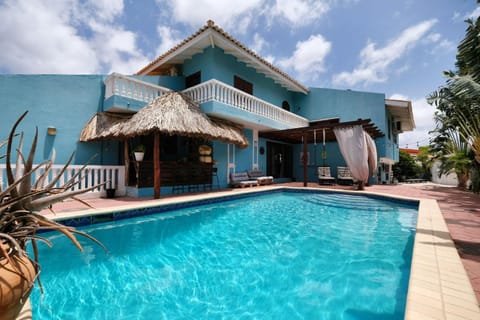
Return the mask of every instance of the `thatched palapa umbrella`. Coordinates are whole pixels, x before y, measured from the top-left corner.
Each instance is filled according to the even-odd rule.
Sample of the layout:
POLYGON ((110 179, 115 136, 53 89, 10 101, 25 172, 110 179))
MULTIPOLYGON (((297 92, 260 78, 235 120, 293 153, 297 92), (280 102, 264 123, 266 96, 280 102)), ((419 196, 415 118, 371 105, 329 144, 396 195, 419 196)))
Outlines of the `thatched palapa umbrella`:
POLYGON ((128 119, 121 121, 116 121, 110 118, 105 121, 103 114, 96 121, 92 119, 89 123, 92 128, 84 128, 81 137, 86 136, 85 141, 116 139, 125 139, 137 136, 154 134, 154 197, 158 198, 160 194, 160 134, 176 135, 200 138, 237 144, 241 148, 248 147, 248 141, 242 133, 241 129, 223 120, 210 118, 202 112, 198 104, 192 101, 187 95, 177 92, 169 92, 157 98, 128 119), (112 126, 104 126, 108 121, 112 126), (88 134, 94 130, 97 134, 88 134))
POLYGON ((242 147, 248 146, 248 142, 239 129, 217 121, 212 121, 206 114, 202 112, 198 104, 194 102, 186 95, 179 92, 169 92, 159 97, 144 107, 135 114, 127 121, 119 125, 114 131, 118 131, 117 136, 128 138, 133 136, 146 135, 157 132, 172 135, 179 135, 183 136, 203 138, 207 140, 216 140, 236 144, 242 147))
POLYGON ((80 135, 79 141, 83 142, 94 141, 109 140, 118 139, 118 135, 116 134, 118 131, 118 126, 131 118, 133 114, 132 113, 128 114, 105 112, 99 112, 94 115, 89 121, 83 129, 80 135))

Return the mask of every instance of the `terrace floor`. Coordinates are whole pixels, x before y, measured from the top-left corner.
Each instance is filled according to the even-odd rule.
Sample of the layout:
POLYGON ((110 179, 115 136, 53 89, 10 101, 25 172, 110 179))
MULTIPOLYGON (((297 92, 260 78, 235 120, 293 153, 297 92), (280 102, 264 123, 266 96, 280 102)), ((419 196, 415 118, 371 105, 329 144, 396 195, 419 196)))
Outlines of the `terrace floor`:
MULTIPOLYGON (((411 183, 407 184, 385 185, 375 185, 366 187, 365 191, 414 198, 433 199, 437 201, 446 222, 451 237, 455 244, 476 295, 477 299, 480 305, 480 195, 460 190, 454 187, 445 186, 428 183, 411 183)), ((97 209, 138 204, 156 200, 149 198, 135 198, 119 197, 114 199, 94 198, 86 200, 90 205, 97 209)), ((56 214, 68 215, 68 212, 91 209, 76 201, 66 201, 54 205, 53 209, 56 214)), ((350 190, 355 190, 353 186, 321 186, 314 182, 308 183, 308 187, 350 190)), ((296 182, 281 185, 296 187, 302 187, 304 183, 296 182)), ((181 197, 185 195, 164 196, 172 201, 174 197, 181 197)))

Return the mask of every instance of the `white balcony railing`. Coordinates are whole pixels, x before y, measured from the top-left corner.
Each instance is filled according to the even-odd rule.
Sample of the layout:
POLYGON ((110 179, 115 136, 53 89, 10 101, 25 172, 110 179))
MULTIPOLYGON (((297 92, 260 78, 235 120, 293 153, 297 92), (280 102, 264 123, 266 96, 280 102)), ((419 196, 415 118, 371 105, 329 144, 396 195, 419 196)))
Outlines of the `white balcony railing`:
MULTIPOLYGON (((108 188, 116 188, 116 195, 126 195, 125 178, 125 170, 124 166, 114 166, 88 165, 77 179, 78 183, 73 186, 70 190, 79 190, 89 188, 99 184, 105 183, 105 184, 87 193, 90 196, 100 196, 108 188)), ((69 165, 66 171, 62 175, 55 185, 55 187, 59 187, 68 181, 84 166, 78 165, 69 165)), ((0 164, 0 185, 4 191, 7 186, 6 164, 0 164)), ((64 165, 53 165, 48 177, 44 182, 43 185, 47 185, 62 169, 64 165)), ((32 181, 37 181, 40 176, 45 170, 41 169, 35 172, 32 181)), ((12 169, 15 170, 15 165, 12 165, 12 169)))
POLYGON ((171 91, 170 89, 133 78, 116 73, 110 74, 105 81, 106 88, 105 95, 105 99, 106 99, 114 95, 117 95, 141 101, 148 103, 152 101, 163 94, 171 91))
MULTIPOLYGON (((189 95, 192 99, 198 103, 203 103, 209 101, 217 101, 242 110, 282 123, 286 124, 291 127, 299 127, 308 126, 308 120, 304 118, 258 98, 248 94, 224 83, 213 79, 182 91, 189 95)), ((149 103, 159 96, 170 91, 170 89, 133 78, 116 73, 112 73, 105 81, 106 88, 105 99, 115 95, 129 98, 149 103)))
POLYGON ((283 123, 287 124, 293 127, 301 127, 308 126, 309 123, 307 119, 287 111, 279 107, 269 103, 219 81, 213 79, 182 91, 189 95, 192 99, 198 103, 203 103, 209 101, 217 101, 239 109, 283 123))

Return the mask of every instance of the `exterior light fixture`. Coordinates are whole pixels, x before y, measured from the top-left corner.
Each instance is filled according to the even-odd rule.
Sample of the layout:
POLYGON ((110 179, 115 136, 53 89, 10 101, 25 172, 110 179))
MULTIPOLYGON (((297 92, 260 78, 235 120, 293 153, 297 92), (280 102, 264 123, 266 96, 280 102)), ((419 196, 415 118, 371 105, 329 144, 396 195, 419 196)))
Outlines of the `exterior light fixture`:
POLYGON ((47 134, 51 136, 55 136, 57 132, 57 131, 56 127, 52 126, 48 126, 50 127, 47 127, 47 134))

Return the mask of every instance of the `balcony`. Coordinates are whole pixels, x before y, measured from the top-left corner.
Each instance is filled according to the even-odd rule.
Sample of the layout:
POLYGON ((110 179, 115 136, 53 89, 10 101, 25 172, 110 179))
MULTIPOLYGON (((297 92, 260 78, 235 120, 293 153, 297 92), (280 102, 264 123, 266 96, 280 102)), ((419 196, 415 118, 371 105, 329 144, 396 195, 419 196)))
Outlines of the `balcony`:
POLYGON ((159 96, 170 91, 170 89, 150 83, 116 73, 112 73, 105 81, 106 88, 105 95, 105 100, 112 96, 116 95, 148 103, 152 101, 159 96))
MULTIPOLYGON (((246 124, 254 125, 268 129, 283 129, 308 126, 308 120, 265 101, 237 89, 219 81, 213 79, 182 91, 189 96, 196 102, 200 104, 204 104, 210 102, 216 102, 228 107, 219 112, 215 113, 216 116, 232 120, 246 124), (233 112, 236 117, 231 117, 233 112)), ((105 97, 105 110, 121 112, 129 109, 136 111, 159 96, 170 91, 170 89, 116 73, 112 73, 105 81, 106 88, 105 97)))
POLYGON ((222 103, 236 109, 248 112, 249 114, 266 118, 282 124, 288 128, 309 126, 308 120, 265 101, 260 99, 219 81, 213 79, 182 91, 195 101, 200 104, 211 101, 222 103))

